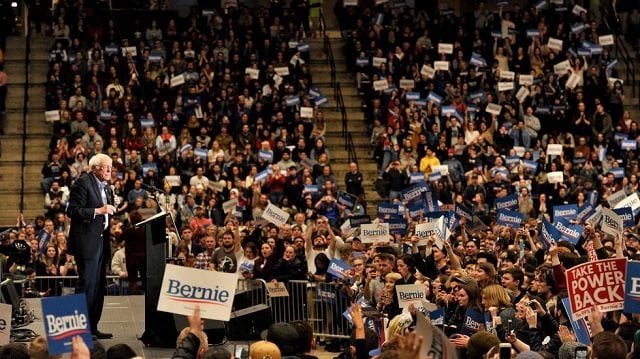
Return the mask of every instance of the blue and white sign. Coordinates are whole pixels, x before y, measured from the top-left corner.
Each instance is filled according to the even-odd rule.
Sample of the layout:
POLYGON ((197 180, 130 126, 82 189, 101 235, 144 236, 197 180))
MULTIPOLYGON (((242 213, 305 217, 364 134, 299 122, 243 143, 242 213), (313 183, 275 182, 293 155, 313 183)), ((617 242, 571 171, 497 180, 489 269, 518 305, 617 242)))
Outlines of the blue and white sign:
POLYGON ((407 233, 408 225, 408 221, 404 218, 398 217, 394 217, 387 220, 386 221, 389 225, 389 233, 393 235, 397 234, 401 235, 405 235, 407 233))
POLYGON ((494 204, 497 210, 509 210, 513 211, 518 209, 518 198, 517 194, 511 194, 513 195, 509 195, 502 198, 496 198, 494 202, 494 204))
POLYGON ((625 293, 624 304, 624 312, 633 313, 640 313, 640 261, 627 261, 626 276, 625 293))
POLYGON ((555 227, 560 233, 560 238, 568 241, 575 245, 577 245, 578 242, 583 233, 584 229, 582 225, 575 225, 570 223, 566 219, 561 218, 554 222, 555 227))
POLYGON ((567 205, 562 205, 554 206, 553 209, 553 216, 554 222, 561 218, 569 220, 575 218, 577 214, 578 209, 577 204, 571 204, 567 205))
POLYGON ((613 212, 617 214, 622 221, 623 223, 623 227, 633 227, 635 224, 635 220, 633 212, 631 208, 629 207, 622 207, 624 208, 619 208, 613 209, 613 212))
POLYGON ((93 348, 93 343, 91 333, 91 327, 88 314, 86 298, 84 294, 77 294, 69 296, 53 297, 42 298, 42 305, 43 319, 48 346, 48 350, 51 355, 56 355, 72 351, 72 338, 80 335, 89 348, 93 348))
POLYGON ((401 215, 399 212, 399 204, 393 203, 388 203, 382 202, 378 204, 377 211, 377 217, 380 218, 386 218, 395 217, 401 215))
POLYGON ((328 273, 339 279, 344 279, 345 275, 345 272, 352 270, 352 267, 350 266, 345 262, 339 259, 335 258, 333 258, 330 263, 326 273, 328 273))
POLYGON ((557 228, 555 227, 549 222, 543 217, 540 235, 540 240, 544 248, 547 249, 553 244, 556 243, 556 239, 559 239, 561 235, 557 228))
POLYGON ((271 163, 273 160, 273 151, 265 150, 260 150, 258 156, 259 160, 271 163))
POLYGON ((497 210, 496 223, 499 225, 506 226, 514 228, 519 228, 522 223, 524 219, 524 215, 520 212, 507 210, 497 210))

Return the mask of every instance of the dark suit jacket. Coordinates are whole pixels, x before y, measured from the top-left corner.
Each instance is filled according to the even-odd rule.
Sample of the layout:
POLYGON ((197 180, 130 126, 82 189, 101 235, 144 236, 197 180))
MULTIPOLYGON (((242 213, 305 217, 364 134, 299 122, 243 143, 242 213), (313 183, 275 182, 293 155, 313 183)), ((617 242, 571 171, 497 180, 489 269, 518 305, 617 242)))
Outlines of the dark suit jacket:
POLYGON ((95 215, 95 209, 103 206, 102 197, 99 192, 98 181, 96 177, 92 174, 87 174, 76 180, 70 192, 70 196, 67 213, 71 220, 68 244, 68 252, 76 256, 81 256, 84 258, 92 258, 96 256, 98 246, 103 246, 104 240, 108 240, 108 236, 104 238, 104 227, 105 215, 95 215))

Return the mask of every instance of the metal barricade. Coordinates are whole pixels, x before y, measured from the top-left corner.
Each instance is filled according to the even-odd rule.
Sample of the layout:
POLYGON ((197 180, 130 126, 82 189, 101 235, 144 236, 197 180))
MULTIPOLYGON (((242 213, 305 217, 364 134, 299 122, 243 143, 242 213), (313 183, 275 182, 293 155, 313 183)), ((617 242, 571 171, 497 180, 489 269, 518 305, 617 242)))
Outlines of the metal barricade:
MULTIPOLYGON (((78 276, 38 276, 31 280, 25 280, 22 289, 22 295, 25 297, 36 297, 44 295, 49 296, 57 296, 74 294, 78 276)), ((108 275, 106 281, 106 295, 118 296, 128 295, 128 284, 126 280, 121 280, 118 276, 112 275, 108 275)))
POLYGON ((269 300, 274 322, 290 322, 296 320, 306 321, 312 326, 314 335, 332 338, 349 338, 350 329, 343 313, 349 308, 350 302, 348 297, 335 283, 312 283, 305 281, 288 281, 285 285, 289 293, 289 297, 270 297, 269 300))

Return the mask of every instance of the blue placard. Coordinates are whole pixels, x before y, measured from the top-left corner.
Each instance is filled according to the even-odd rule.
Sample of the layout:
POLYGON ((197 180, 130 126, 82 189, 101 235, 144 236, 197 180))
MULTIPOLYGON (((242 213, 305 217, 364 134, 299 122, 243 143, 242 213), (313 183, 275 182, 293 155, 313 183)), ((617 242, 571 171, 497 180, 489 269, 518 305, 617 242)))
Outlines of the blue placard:
POLYGON ((348 209, 351 210, 355 207, 357 199, 357 197, 353 195, 343 191, 338 192, 337 202, 340 204, 344 206, 348 209))
POLYGON ((300 44, 297 46, 297 50, 300 52, 309 52, 310 48, 310 45, 307 43, 303 43, 305 44, 300 44))
POLYGON ((427 103, 427 100, 425 99, 417 99, 419 100, 414 100, 413 104, 416 106, 423 107, 425 107, 427 103))
POLYGON ((589 191, 586 196, 586 201, 591 204, 594 208, 597 206, 599 198, 599 194, 597 190, 591 190, 593 191, 589 191))
POLYGON ((195 156, 200 158, 203 160, 207 160, 208 151, 204 148, 195 148, 194 150, 194 154, 195 156))
POLYGON ((315 99, 315 104, 318 106, 323 106, 327 104, 328 104, 328 98, 325 96, 321 96, 315 99))
POLYGON ((389 224, 389 233, 393 235, 395 234, 404 235, 406 234, 408 226, 408 221, 403 218, 395 217, 389 219, 385 221, 389 224))
POLYGON ((75 294, 75 295, 41 298, 42 314, 48 346, 48 354, 55 355, 72 351, 72 338, 76 336, 81 336, 85 343, 89 348, 93 348, 93 344, 85 294, 75 294))
POLYGON ((530 171, 532 172, 530 173, 537 174, 538 164, 536 161, 528 160, 523 160, 523 164, 526 169, 530 171))
POLYGON ((622 219, 624 228, 625 227, 633 227, 635 224, 635 220, 632 208, 630 207, 625 207, 621 208, 613 209, 613 213, 614 212, 622 219))
POLYGON ((549 106, 537 106, 535 112, 537 114, 545 115, 550 114, 550 110, 551 111, 549 106))
POLYGON ((628 135, 624 133, 616 133, 618 132, 614 133, 614 140, 618 142, 628 139, 628 135))
POLYGON ((582 48, 578 48, 577 52, 578 56, 582 56, 589 57, 591 56, 591 51, 588 49, 581 47, 582 48))
POLYGON ((432 325, 436 325, 436 326, 440 325, 444 325, 444 320, 445 312, 444 307, 438 307, 437 309, 431 312, 429 312, 429 316, 432 325))
POLYGON ((105 54, 111 55, 114 54, 118 54, 119 52, 119 47, 116 45, 106 45, 105 48, 105 54))
POLYGON ((578 209, 577 204, 570 204, 568 205, 562 205, 554 206, 553 209, 553 218, 554 222, 561 218, 569 220, 575 218, 578 209))
MULTIPOLYGON (((571 312, 570 301, 569 297, 564 297, 562 301, 563 306, 568 314, 571 325, 577 341, 585 345, 590 346, 591 344, 591 334, 587 323, 585 319, 583 318, 576 321, 572 320, 573 316, 571 312)), ((627 311, 626 308, 627 302, 625 299, 625 311, 627 311)), ((629 261, 627 264, 627 271, 630 263, 629 261)), ((628 274, 626 278, 629 278, 628 274)))
POLYGON ((142 164, 141 169, 142 167, 142 173, 145 177, 146 176, 149 170, 153 169, 155 173, 158 173, 157 165, 154 163, 144 163, 146 164, 142 164))
POLYGON ((383 23, 385 16, 385 14, 383 13, 377 13, 376 16, 375 20, 375 24, 380 25, 383 23))
POLYGON ((439 210, 437 195, 435 191, 428 191, 423 193, 424 202, 425 204, 425 208, 427 212, 434 212, 439 210))
POLYGON ((540 240, 544 248, 544 249, 548 249, 551 244, 555 243, 557 238, 560 238, 560 233, 556 227, 555 227, 543 217, 541 229, 540 234, 540 240))
POLYGON ((478 99, 479 100, 484 98, 484 91, 482 90, 474 90, 476 91, 471 91, 469 96, 470 96, 471 99, 474 100, 478 99))
POLYGON ((345 262, 339 259, 335 258, 333 258, 330 263, 326 273, 328 273, 339 279, 344 279, 344 273, 345 271, 349 271, 353 268, 350 266, 345 262))
POLYGON ((383 90, 383 93, 386 94, 390 94, 395 91, 398 91, 397 87, 394 85, 392 85, 383 90))
POLYGON ((583 23, 577 23, 571 26, 571 32, 575 34, 578 33, 579 33, 585 30, 585 24, 583 23))
POLYGON ((613 167, 608 171, 614 175, 614 178, 619 179, 624 177, 624 168, 620 167, 613 167))
POLYGON ((356 65, 359 67, 365 67, 369 65, 369 58, 367 57, 360 57, 356 59, 356 65))
POLYGON ((254 182, 261 183, 265 182, 269 177, 272 171, 271 168, 268 168, 258 173, 254 176, 254 182))
POLYGON ((155 127, 155 122, 153 119, 144 117, 146 118, 141 118, 140 121, 141 128, 151 128, 155 127))
POLYGON ((628 261, 627 264, 626 280, 625 289, 624 312, 633 313, 640 313, 640 262, 636 261, 628 261))
POLYGON ((621 144, 621 149, 624 150, 630 150, 635 151, 637 148, 637 141, 634 139, 630 139, 632 140, 623 140, 621 144))
POLYGON ((181 153, 184 152, 191 150, 193 147, 194 146, 188 143, 184 145, 180 148, 180 151, 181 153))
POLYGON ((415 172, 410 174, 410 184, 420 183, 424 183, 425 181, 424 173, 420 172, 415 172))
POLYGON ((585 219, 590 217, 595 211, 594 207, 589 203, 586 203, 582 205, 584 206, 579 207, 576 214, 576 218, 581 221, 584 221, 585 219))
POLYGON ((505 163, 507 167, 517 166, 520 162, 520 157, 516 156, 509 156, 505 158, 505 163))
POLYGON ((420 93, 418 92, 407 92, 405 97, 407 101, 408 100, 418 100, 420 97, 420 93))
POLYGON ((517 210, 518 206, 518 195, 516 194, 512 194, 506 196, 502 198, 497 198, 494 200, 494 204, 497 210, 517 210))
POLYGON ((466 310, 466 311, 463 323, 460 332, 461 334, 470 336, 479 331, 484 325, 484 313, 474 309, 470 308, 466 310))
POLYGON ((400 214, 399 209, 399 205, 394 203, 386 203, 382 202, 378 204, 377 209, 377 217, 380 218, 388 218, 401 215, 400 214))
POLYGON ((319 193, 319 185, 305 185, 304 188, 303 192, 306 193, 311 194, 315 194, 319 193))
POLYGON ((491 30, 491 37, 496 38, 502 38, 502 34, 501 31, 497 30, 491 30))
POLYGON ((258 156, 259 160, 260 160, 271 163, 273 160, 273 151, 264 150, 260 150, 258 156))
POLYGON ((241 206, 237 206, 236 205, 235 210, 233 213, 234 218, 236 218, 241 224, 243 220, 243 209, 241 206))
POLYGON ((313 87, 309 89, 309 94, 312 100, 313 99, 317 98, 321 96, 322 96, 322 92, 317 88, 315 87, 313 87))
POLYGON ((105 121, 109 121, 111 118, 112 112, 110 111, 109 111, 104 110, 100 111, 100 116, 99 114, 100 120, 105 121))
POLYGON ((464 218, 470 223, 472 222, 473 217, 471 209, 470 209, 463 205, 458 203, 456 203, 455 208, 455 214, 459 216, 457 217, 464 218))
POLYGON ((424 206, 424 202, 420 199, 415 199, 413 200, 408 202, 407 207, 408 214, 411 219, 415 220, 421 217, 426 215, 426 211, 424 206))
POLYGON ((300 103, 300 99, 299 96, 289 96, 285 98, 285 102, 287 107, 292 107, 297 105, 300 103))
POLYGON ((442 179, 442 174, 439 172, 433 172, 429 174, 429 179, 428 177, 429 182, 433 182, 438 181, 442 179))
POLYGON ((359 228, 361 224, 366 224, 371 223, 371 218, 367 215, 356 215, 358 216, 353 216, 349 218, 351 228, 359 228))
POLYGON ((578 242, 583 233, 584 229, 581 225, 574 225, 570 223, 566 220, 562 218, 558 219, 560 220, 555 221, 554 225, 560 233, 560 238, 568 241, 575 245, 577 245, 578 242))
POLYGON ((470 59, 470 64, 477 67, 486 67, 487 65, 486 60, 485 60, 480 56, 474 56, 473 53, 470 59))
POLYGON ((515 228, 519 228, 523 222, 524 218, 524 214, 516 211, 502 210, 498 210, 496 216, 496 224, 515 228))
POLYGON ((427 97, 427 101, 433 101, 436 105, 440 105, 440 104, 442 101, 442 96, 440 96, 434 92, 432 90, 427 97))
POLYGON ((539 37, 540 35, 540 31, 537 29, 527 29, 526 32, 526 36, 530 38, 535 37, 539 37))
POLYGON ((427 185, 423 183, 419 183, 412 186, 402 191, 401 192, 401 198, 406 201, 410 201, 416 198, 420 198, 421 197, 423 193, 429 191, 429 189, 427 185))

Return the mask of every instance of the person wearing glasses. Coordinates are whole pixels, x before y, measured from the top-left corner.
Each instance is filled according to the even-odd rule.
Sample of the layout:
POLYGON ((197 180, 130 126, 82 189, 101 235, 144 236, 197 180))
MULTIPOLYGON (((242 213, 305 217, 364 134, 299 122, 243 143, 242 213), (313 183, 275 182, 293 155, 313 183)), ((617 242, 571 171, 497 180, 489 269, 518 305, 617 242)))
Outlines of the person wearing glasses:
POLYGON ((106 278, 106 261, 110 259, 109 222, 116 213, 119 200, 114 195, 110 185, 112 166, 112 159, 104 154, 97 154, 90 159, 89 164, 91 172, 78 178, 71 189, 67 215, 71 220, 68 243, 68 253, 75 256, 79 278, 77 282, 76 293, 85 293, 86 297, 92 334, 97 339, 111 339, 112 334, 98 331, 98 324, 101 317, 104 301, 106 278))

